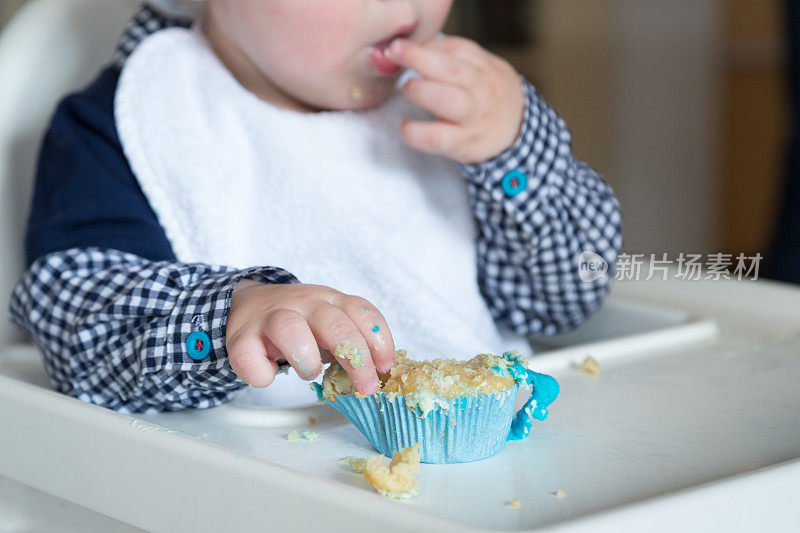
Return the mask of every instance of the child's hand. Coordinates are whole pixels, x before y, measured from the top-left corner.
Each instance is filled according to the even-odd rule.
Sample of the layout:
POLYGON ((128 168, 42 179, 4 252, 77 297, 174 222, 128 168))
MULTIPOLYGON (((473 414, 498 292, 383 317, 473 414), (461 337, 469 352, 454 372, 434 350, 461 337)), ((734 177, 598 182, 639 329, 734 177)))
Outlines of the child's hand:
POLYGON ((388 47, 387 56, 400 66, 417 71, 423 77, 409 80, 402 91, 407 98, 439 117, 440 121, 404 121, 401 128, 404 139, 410 146, 423 151, 440 154, 465 164, 480 162, 498 155, 513 145, 520 131, 524 109, 524 93, 520 77, 509 63, 484 49, 474 42, 459 36, 432 40, 422 45, 403 39, 397 39, 388 47))
POLYGON ((379 385, 376 369, 385 373, 393 366, 395 349, 389 329, 381 313, 365 299, 344 294, 328 287, 304 284, 262 284, 246 279, 239 282, 233 292, 226 329, 226 345, 232 370, 244 381, 255 387, 265 387, 271 384, 277 372, 277 362, 285 359, 303 379, 312 380, 321 373, 323 361, 330 362, 335 358, 348 373, 357 391, 364 395, 374 393, 379 385))

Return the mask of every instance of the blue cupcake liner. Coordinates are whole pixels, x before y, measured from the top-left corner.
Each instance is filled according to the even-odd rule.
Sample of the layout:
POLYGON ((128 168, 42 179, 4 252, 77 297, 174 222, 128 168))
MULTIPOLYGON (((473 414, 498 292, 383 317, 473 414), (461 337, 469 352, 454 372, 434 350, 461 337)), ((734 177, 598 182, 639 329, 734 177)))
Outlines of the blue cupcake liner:
POLYGON ((402 395, 391 395, 381 392, 363 398, 353 394, 341 395, 331 401, 323 397, 321 384, 312 383, 321 401, 330 405, 352 422, 380 453, 391 458, 394 452, 418 443, 422 463, 454 463, 475 461, 489 457, 499 452, 508 440, 521 440, 529 435, 534 420, 545 420, 548 414, 547 408, 559 395, 559 385, 553 377, 531 371, 520 363, 521 359, 515 354, 507 353, 503 356, 515 363, 503 369, 496 366, 496 371, 514 378, 517 383, 505 390, 494 394, 470 396, 447 400, 448 407, 437 405, 427 413, 421 411, 419 406, 402 395), (514 409, 520 384, 531 385, 531 396, 516 415, 514 409))
POLYGON ((404 395, 390 396, 382 392, 367 397, 359 398, 354 395, 339 396, 334 401, 324 400, 354 424, 379 452, 390 458, 394 452, 418 443, 422 463, 452 463, 476 461, 496 454, 506 443, 513 417, 518 385, 496 394, 458 398, 447 408, 437 406, 424 416, 418 406, 411 410, 404 395))

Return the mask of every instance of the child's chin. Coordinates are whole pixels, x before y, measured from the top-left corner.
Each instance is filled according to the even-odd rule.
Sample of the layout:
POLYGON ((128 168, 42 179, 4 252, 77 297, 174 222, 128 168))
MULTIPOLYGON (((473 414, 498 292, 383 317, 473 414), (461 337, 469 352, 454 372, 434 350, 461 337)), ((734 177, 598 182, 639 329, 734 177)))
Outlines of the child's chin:
POLYGON ((374 84, 370 86, 365 84, 363 87, 359 85, 353 85, 348 89, 343 87, 336 95, 330 94, 334 98, 329 98, 323 102, 319 102, 316 107, 320 110, 337 110, 341 111, 350 110, 366 110, 377 107, 381 105, 391 98, 394 93, 394 84, 374 84))
POLYGON ((365 110, 379 106, 387 101, 394 93, 394 89, 395 83, 388 80, 382 80, 377 83, 373 81, 371 83, 357 84, 352 85, 349 91, 345 92, 344 98, 341 98, 339 104, 340 109, 357 110, 365 110))
POLYGON ((366 97, 356 101, 351 101, 347 109, 356 110, 366 110, 380 106, 388 100, 390 96, 390 93, 378 96, 374 96, 370 98, 366 98, 366 97))

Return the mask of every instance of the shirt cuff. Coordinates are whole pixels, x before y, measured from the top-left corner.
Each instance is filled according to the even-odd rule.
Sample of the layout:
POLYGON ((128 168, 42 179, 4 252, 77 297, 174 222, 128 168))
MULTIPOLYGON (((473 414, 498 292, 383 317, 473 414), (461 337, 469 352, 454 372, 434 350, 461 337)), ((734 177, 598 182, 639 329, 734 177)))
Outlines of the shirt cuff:
POLYGON ((278 284, 300 283, 293 275, 282 269, 274 267, 257 267, 230 273, 223 273, 203 278, 183 292, 176 303, 173 313, 166 326, 167 348, 164 352, 164 359, 161 366, 152 370, 164 370, 194 372, 206 372, 211 370, 230 371, 232 380, 237 378, 230 369, 226 347, 226 339, 225 332, 232 293, 239 281, 245 278, 267 284, 278 284))
POLYGON ((522 127, 520 133, 512 146, 497 156, 481 162, 465 165, 460 165, 462 173, 470 186, 478 189, 481 197, 488 194, 491 200, 505 204, 512 212, 515 206, 523 205, 533 196, 541 194, 550 170, 564 171, 558 168, 570 154, 571 136, 564 122, 542 99, 532 85, 520 75, 525 93, 525 103, 522 127))

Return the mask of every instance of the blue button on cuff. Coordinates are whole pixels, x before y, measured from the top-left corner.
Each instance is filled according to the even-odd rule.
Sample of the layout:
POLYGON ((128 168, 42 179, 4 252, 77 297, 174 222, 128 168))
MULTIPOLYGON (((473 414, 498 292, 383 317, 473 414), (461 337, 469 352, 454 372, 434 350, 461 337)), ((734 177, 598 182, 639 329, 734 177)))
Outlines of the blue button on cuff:
POLYGON ((502 178, 501 185, 504 192, 508 197, 513 198, 527 188, 528 181, 525 173, 520 170, 514 170, 509 172, 502 178))
POLYGON ((211 341, 208 335, 202 331, 195 331, 188 336, 186 343, 186 349, 189 356, 195 360, 201 360, 207 357, 211 350, 211 341))

